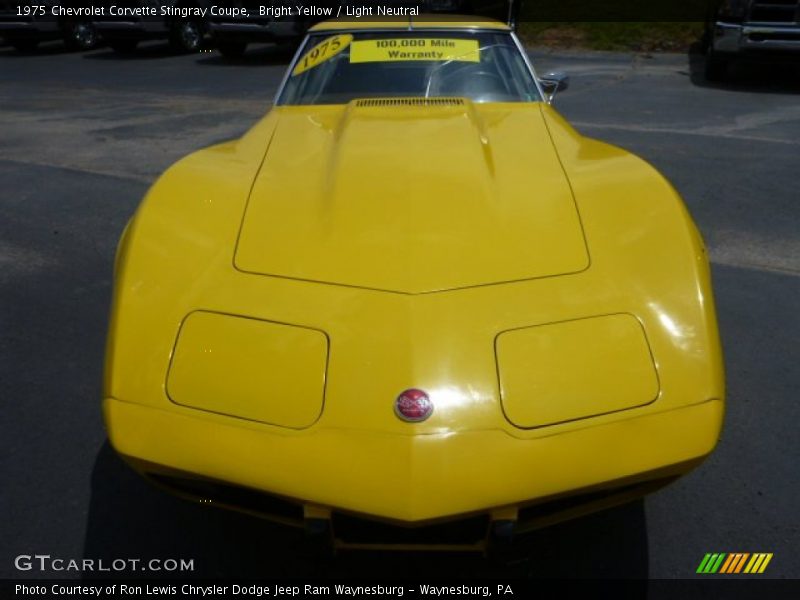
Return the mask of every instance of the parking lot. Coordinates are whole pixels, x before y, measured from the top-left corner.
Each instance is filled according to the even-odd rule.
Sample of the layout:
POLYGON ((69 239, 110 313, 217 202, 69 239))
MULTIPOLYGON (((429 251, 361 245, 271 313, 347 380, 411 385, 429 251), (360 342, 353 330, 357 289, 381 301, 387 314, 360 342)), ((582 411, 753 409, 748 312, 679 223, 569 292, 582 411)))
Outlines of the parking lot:
POLYGON ((636 152, 658 167, 682 194, 709 247, 727 371, 728 409, 722 440, 716 452, 692 474, 643 501, 543 530, 521 541, 510 564, 498 565, 473 555, 350 553, 326 561, 307 558, 301 534, 247 517, 190 504, 151 488, 117 459, 107 445, 100 412, 103 355, 115 244, 126 222, 157 173, 188 152, 241 134, 268 110, 292 51, 266 46, 231 64, 212 52, 175 56, 164 45, 148 44, 134 56, 121 58, 104 48, 85 54, 64 54, 56 44, 30 56, 0 47, 0 396, 4 415, 0 419, 3 533, 0 543, 0 575, 20 578, 12 559, 19 554, 43 553, 67 558, 162 557, 194 558, 196 576, 377 576, 411 572, 428 576, 623 577, 679 578, 692 576, 705 552, 773 552, 768 577, 800 578, 799 537, 800 376, 797 341, 800 337, 800 81, 797 68, 741 64, 728 84, 710 86, 702 80, 701 58, 675 54, 653 55, 531 51, 539 72, 560 68, 571 74, 571 88, 557 98, 556 107, 582 132, 636 152))

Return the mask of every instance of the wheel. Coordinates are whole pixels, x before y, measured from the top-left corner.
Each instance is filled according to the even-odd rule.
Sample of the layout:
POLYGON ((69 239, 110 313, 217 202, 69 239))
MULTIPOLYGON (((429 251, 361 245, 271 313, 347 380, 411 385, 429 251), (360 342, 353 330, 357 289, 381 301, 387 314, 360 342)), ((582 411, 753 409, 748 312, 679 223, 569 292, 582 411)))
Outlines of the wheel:
POLYGON ((63 25, 63 38, 67 49, 81 51, 89 50, 97 46, 99 39, 94 25, 89 21, 69 21, 63 25))
POLYGON ((169 41, 172 48, 177 51, 188 52, 197 52, 200 48, 202 44, 204 35, 204 29, 201 21, 191 20, 182 20, 174 23, 171 28, 169 41))
POLYGON ((247 44, 243 42, 218 42, 217 47, 218 51, 226 58, 238 58, 242 57, 245 51, 247 44))
POLYGON ((22 39, 20 40, 13 40, 9 42, 12 47, 21 52, 30 52, 36 49, 40 41, 33 39, 22 39))
POLYGON ((114 40, 109 42, 109 46, 111 47, 114 52, 121 54, 129 54, 135 51, 138 44, 138 40, 114 40))
POLYGON ((706 81, 723 81, 727 77, 730 61, 730 57, 715 52, 709 47, 706 56, 704 72, 706 81))

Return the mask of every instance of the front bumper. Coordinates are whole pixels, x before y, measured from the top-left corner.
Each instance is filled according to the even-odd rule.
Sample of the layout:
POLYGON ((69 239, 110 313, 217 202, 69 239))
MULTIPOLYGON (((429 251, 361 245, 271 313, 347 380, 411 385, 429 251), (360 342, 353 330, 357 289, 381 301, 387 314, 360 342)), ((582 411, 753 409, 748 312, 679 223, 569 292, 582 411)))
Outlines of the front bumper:
POLYGON ((722 401, 711 400, 669 411, 621 419, 556 434, 522 438, 500 430, 449 432, 420 435, 406 435, 316 426, 300 431, 282 429, 181 407, 162 409, 107 398, 103 404, 111 445, 145 475, 157 475, 174 471, 296 500, 298 504, 348 512, 408 525, 529 505, 572 493, 646 482, 685 473, 711 452, 717 442, 724 410, 722 401))
POLYGON ((741 54, 767 52, 793 53, 800 52, 800 24, 782 25, 741 24, 722 22, 716 22, 713 29, 711 43, 715 52, 731 54, 741 54))

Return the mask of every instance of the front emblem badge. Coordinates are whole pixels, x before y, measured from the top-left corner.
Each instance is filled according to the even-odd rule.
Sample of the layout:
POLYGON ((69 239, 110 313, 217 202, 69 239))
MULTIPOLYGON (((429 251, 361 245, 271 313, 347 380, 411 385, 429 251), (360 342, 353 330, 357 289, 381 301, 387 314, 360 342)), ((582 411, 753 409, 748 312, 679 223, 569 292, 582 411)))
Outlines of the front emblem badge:
POLYGON ((420 422, 425 420, 433 413, 433 404, 426 393, 421 390, 412 388, 406 390, 399 395, 395 401, 394 407, 396 415, 401 419, 408 422, 420 422))

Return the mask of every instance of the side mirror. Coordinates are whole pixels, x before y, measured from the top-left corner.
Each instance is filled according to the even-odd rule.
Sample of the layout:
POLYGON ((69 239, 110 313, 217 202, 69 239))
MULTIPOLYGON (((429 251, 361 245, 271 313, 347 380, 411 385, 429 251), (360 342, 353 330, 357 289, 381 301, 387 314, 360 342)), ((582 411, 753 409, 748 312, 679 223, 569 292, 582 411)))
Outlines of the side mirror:
POLYGON ((547 97, 547 101, 551 103, 556 93, 567 89, 569 85, 569 77, 566 73, 558 71, 559 72, 550 72, 539 78, 539 82, 547 97))

